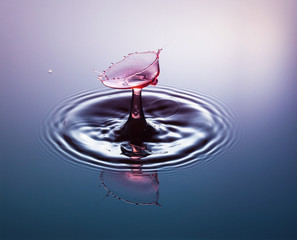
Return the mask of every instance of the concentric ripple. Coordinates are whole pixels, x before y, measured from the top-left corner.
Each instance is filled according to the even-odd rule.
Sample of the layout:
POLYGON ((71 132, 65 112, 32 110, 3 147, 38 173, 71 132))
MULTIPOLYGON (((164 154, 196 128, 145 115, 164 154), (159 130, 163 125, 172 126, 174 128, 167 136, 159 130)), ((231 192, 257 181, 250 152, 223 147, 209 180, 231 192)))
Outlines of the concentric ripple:
POLYGON ((54 151, 67 155, 72 162, 103 169, 122 170, 128 170, 135 167, 140 167, 144 171, 164 170, 209 160, 231 147, 235 141, 234 119, 226 107, 217 101, 208 97, 191 92, 158 87, 154 89, 144 89, 142 94, 143 108, 147 122, 156 130, 154 134, 147 142, 142 142, 138 147, 128 141, 122 141, 117 134, 128 118, 132 91, 126 90, 92 91, 79 94, 61 103, 49 114, 44 131, 45 144, 54 151), (133 158, 128 154, 137 148, 141 158, 133 158))

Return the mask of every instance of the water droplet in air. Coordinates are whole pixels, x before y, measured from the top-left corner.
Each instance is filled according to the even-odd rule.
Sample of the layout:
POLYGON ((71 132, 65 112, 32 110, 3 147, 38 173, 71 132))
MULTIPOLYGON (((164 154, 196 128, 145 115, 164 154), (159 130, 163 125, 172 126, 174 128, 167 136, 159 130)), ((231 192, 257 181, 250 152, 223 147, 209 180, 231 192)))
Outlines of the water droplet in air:
POLYGON ((48 71, 49 74, 52 74, 54 72, 52 71, 54 70, 50 69, 48 71))

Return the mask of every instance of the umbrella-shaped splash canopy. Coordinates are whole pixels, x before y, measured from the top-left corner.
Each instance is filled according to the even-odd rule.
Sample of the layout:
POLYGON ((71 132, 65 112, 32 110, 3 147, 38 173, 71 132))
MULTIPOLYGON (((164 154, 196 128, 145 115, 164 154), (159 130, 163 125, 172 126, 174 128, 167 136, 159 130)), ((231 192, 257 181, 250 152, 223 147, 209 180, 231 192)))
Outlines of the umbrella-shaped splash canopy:
POLYGON ((149 85, 156 85, 158 80, 157 79, 159 72, 159 56, 161 49, 156 52, 152 51, 144 52, 140 52, 132 53, 124 57, 124 59, 112 65, 97 78, 102 81, 105 86, 112 88, 122 89, 141 88, 145 87, 149 85))

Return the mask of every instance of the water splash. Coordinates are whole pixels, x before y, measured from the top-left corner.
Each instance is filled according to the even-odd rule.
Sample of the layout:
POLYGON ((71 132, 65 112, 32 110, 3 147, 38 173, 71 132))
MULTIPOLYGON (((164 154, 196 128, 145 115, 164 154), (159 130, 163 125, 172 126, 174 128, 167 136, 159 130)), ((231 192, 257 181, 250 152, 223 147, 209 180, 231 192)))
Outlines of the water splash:
POLYGON ((157 78, 159 74, 159 56, 161 49, 156 52, 152 51, 144 52, 138 52, 132 53, 125 57, 120 61, 114 64, 112 63, 110 67, 100 75, 99 75, 98 79, 101 80, 104 85, 111 88, 122 89, 143 88, 149 85, 156 85, 158 81, 157 78))

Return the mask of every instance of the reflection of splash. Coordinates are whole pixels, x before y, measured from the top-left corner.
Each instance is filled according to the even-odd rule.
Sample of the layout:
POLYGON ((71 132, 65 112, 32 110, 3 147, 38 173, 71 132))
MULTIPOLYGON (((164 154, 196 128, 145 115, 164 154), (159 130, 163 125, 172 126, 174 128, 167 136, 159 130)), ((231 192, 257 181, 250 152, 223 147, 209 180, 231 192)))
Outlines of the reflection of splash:
POLYGON ((149 155, 150 155, 149 151, 148 151, 146 146, 142 144, 140 146, 132 143, 131 142, 129 143, 122 143, 121 146, 121 150, 123 154, 129 157, 133 160, 140 160, 140 159, 149 155))
POLYGON ((100 175, 100 180, 107 192, 107 196, 111 195, 114 197, 127 203, 138 205, 155 205, 160 206, 159 202, 159 182, 157 173, 147 174, 149 173, 144 173, 139 169, 128 172, 129 171, 122 172, 118 172, 102 171, 100 175))
MULTIPOLYGON (((108 191, 107 196, 111 195, 116 198, 125 202, 137 205, 155 205, 160 206, 158 202, 159 200, 159 181, 157 173, 146 173, 142 172, 141 167, 141 160, 139 164, 135 164, 131 165, 131 171, 126 171, 122 172, 112 171, 101 172, 100 177, 101 182, 105 189, 108 191)), ((140 142, 137 144, 131 142, 125 146, 121 146, 122 153, 128 157, 134 160, 140 160, 148 155, 146 151, 147 148, 145 144, 140 142)))

